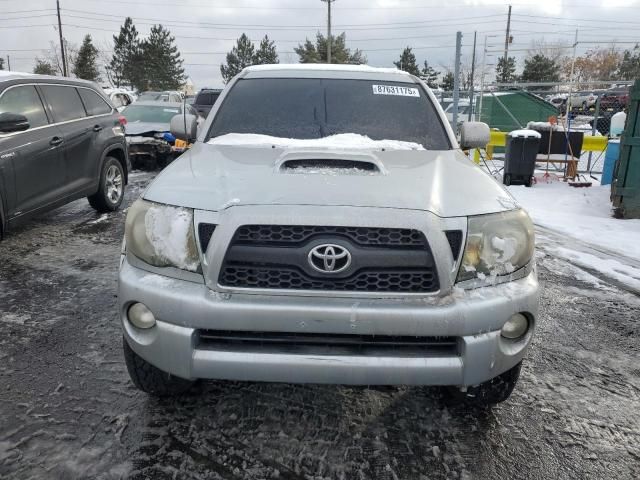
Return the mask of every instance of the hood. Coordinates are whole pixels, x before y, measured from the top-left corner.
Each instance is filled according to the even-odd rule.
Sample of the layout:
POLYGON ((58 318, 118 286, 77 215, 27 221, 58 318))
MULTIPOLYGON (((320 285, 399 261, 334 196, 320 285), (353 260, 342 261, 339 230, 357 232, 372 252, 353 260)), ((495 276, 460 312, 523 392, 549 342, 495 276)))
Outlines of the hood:
POLYGON ((140 135, 145 133, 166 132, 170 132, 170 127, 169 123, 142 122, 134 122, 132 123, 127 123, 125 126, 125 135, 140 135))
POLYGON ((407 209, 430 211, 442 217, 467 216, 515 209, 516 202, 499 183, 466 158, 460 151, 396 150, 348 150, 308 149, 212 145, 199 142, 160 173, 147 189, 143 196, 146 200, 204 210, 219 211, 237 205, 294 205, 349 206, 407 209))

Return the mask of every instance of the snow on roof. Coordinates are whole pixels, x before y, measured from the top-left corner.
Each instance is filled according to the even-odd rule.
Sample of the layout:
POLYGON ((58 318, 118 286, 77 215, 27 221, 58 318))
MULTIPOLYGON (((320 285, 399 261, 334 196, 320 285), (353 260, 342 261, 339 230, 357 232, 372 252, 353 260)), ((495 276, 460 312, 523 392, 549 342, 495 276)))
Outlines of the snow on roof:
POLYGON ((410 73, 394 68, 387 68, 373 67, 366 65, 336 64, 266 64, 264 65, 255 65, 244 68, 244 72, 288 71, 295 70, 320 71, 342 71, 370 73, 376 73, 408 75, 410 73))

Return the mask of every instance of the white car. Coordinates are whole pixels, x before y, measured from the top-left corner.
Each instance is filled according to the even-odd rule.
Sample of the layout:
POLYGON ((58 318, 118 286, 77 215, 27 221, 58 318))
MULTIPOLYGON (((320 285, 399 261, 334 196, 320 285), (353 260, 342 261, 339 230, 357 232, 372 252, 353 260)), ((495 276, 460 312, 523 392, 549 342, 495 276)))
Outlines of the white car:
POLYGON ((137 97, 133 92, 123 89, 103 89, 111 101, 118 111, 118 112, 122 112, 127 106, 136 101, 137 97))

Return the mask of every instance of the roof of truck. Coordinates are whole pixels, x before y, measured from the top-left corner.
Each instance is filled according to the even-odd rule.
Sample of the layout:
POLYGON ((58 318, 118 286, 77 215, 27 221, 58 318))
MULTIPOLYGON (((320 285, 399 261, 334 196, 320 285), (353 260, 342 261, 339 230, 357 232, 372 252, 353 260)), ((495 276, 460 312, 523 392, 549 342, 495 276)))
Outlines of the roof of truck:
POLYGON ((366 65, 338 64, 275 64, 253 65, 244 69, 245 72, 261 72, 284 71, 323 71, 352 72, 391 74, 410 75, 409 73, 395 68, 385 68, 373 67, 366 65))

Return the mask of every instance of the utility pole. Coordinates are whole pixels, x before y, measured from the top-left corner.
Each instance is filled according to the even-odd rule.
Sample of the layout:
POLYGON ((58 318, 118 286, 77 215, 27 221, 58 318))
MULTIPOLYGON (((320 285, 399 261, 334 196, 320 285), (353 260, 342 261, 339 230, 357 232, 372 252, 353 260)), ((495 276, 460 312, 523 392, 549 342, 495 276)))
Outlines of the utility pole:
POLYGON ((483 56, 482 62, 481 79, 480 92, 479 109, 479 115, 477 121, 481 121, 483 101, 484 89, 484 85, 486 65, 487 43, 487 38, 486 34, 484 39, 483 56))
POLYGON ((60 44, 62 64, 63 70, 63 76, 68 76, 67 70, 66 59, 62 29, 61 17, 60 12, 60 5, 59 0, 56 0, 57 10, 58 27, 60 44))
POLYGON ((326 3, 328 7, 327 24, 327 64, 331 64, 332 37, 331 34, 331 4, 336 0, 321 0, 326 3))
POLYGON ((474 31, 473 53, 472 58, 471 74, 470 83, 470 93, 468 121, 472 121, 472 117, 474 105, 474 89, 475 71, 476 49, 476 43, 477 33, 478 32, 474 31))
POLYGON ((510 41, 510 24, 512 7, 510 4, 508 7, 508 15, 506 31, 505 42, 504 57, 505 67, 507 66, 508 54, 508 49, 510 41))
POLYGON ((452 119, 452 128, 457 136, 458 124, 457 126, 458 113, 460 77, 460 68, 461 48, 462 34, 459 30, 456 34, 456 49, 454 69, 454 87, 453 96, 452 119))

